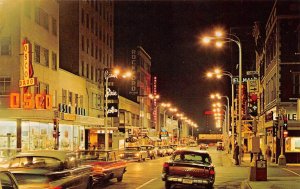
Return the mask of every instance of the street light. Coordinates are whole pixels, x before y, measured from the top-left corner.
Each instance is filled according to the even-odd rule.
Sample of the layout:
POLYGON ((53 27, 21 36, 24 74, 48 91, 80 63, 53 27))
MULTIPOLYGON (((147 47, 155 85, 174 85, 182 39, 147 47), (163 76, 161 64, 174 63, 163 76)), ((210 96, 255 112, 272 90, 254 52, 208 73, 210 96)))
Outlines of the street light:
MULTIPOLYGON (((120 70, 118 69, 114 69, 111 73, 109 70, 105 70, 104 74, 105 84, 105 114, 104 112, 105 118, 104 122, 105 128, 105 150, 108 150, 109 143, 108 136, 108 130, 107 132, 108 127, 107 123, 108 111, 108 96, 109 91, 108 86, 108 80, 111 78, 118 78, 119 73, 120 75, 120 70)), ((131 76, 131 72, 127 72, 121 76, 124 78, 132 77, 131 76)))
MULTIPOLYGON (((230 77, 231 83, 231 114, 230 112, 231 120, 231 124, 232 132, 231 137, 232 135, 231 142, 232 146, 234 146, 234 114, 234 87, 233 78, 233 74, 227 71, 224 71, 217 68, 213 72, 209 72, 207 73, 207 77, 210 78, 214 76, 214 75, 219 79, 224 75, 230 77)), ((233 147, 232 150, 232 154, 234 150, 234 148, 233 147)))
POLYGON ((212 40, 227 42, 233 42, 238 46, 239 52, 239 74, 238 93, 238 118, 239 116, 238 123, 238 136, 239 154, 239 165, 241 162, 241 151, 242 153, 241 144, 241 124, 242 110, 241 112, 242 104, 242 97, 241 93, 242 89, 242 47, 240 39, 235 35, 231 34, 226 35, 232 37, 224 37, 221 31, 216 31, 215 36, 211 36, 202 38, 202 40, 204 43, 208 43, 212 40))

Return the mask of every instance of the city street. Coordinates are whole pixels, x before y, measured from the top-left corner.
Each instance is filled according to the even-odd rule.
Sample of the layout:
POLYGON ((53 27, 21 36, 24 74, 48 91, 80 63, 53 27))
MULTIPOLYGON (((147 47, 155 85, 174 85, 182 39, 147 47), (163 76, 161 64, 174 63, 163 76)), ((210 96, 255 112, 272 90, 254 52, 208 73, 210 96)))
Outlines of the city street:
MULTIPOLYGON (((164 183, 161 179, 161 175, 162 167, 164 161, 168 160, 169 156, 167 157, 160 157, 154 160, 149 160, 149 159, 144 162, 132 162, 128 163, 127 170, 125 174, 122 182, 117 182, 115 179, 104 185, 100 185, 94 188, 121 189, 164 189, 164 183)), ((232 189, 241 188, 242 182, 245 183, 248 178, 249 174, 249 157, 247 153, 245 156, 244 161, 241 166, 234 166, 230 158, 230 154, 228 154, 224 151, 216 151, 216 147, 210 147, 208 150, 212 156, 213 162, 216 168, 216 180, 214 186, 215 189, 232 189)), ((284 181, 288 179, 290 185, 298 183, 300 178, 300 167, 296 166, 279 167, 275 165, 268 166, 268 181, 264 182, 261 181, 251 182, 250 183, 252 189, 257 188, 257 189, 264 188, 274 188, 272 187, 267 187, 270 185, 277 185, 277 189, 280 184, 282 185, 284 181)), ((178 187, 172 187, 175 188, 180 188, 178 187)))

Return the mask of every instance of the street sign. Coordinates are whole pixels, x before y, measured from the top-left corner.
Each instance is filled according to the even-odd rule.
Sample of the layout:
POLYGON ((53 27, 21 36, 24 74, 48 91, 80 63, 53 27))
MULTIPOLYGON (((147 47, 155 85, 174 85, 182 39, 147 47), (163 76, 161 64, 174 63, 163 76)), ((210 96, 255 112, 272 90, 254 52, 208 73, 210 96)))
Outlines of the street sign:
POLYGON ((258 92, 258 80, 247 80, 247 89, 248 93, 254 93, 258 92))

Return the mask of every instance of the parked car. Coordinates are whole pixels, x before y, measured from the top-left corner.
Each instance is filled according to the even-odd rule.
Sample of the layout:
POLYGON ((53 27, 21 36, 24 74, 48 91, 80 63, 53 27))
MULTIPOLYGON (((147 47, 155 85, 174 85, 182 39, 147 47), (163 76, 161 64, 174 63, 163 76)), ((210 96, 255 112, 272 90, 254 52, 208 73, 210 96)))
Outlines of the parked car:
POLYGON ((175 151, 178 147, 178 145, 176 144, 171 144, 170 147, 175 151))
POLYGON ((189 147, 197 147, 197 142, 196 141, 192 141, 189 143, 189 147))
POLYGON ((145 161, 148 155, 147 151, 143 149, 139 146, 140 147, 126 147, 124 151, 125 152, 120 153, 119 157, 122 159, 129 160, 134 160, 143 161, 141 160, 145 161))
POLYGON ((185 150, 176 150, 173 154, 169 161, 164 163, 163 167, 162 176, 162 180, 165 181, 165 188, 170 189, 174 185, 202 185, 208 188, 212 188, 215 180, 215 170, 212 164, 211 157, 207 151, 193 150, 183 149, 185 150))
POLYGON ((101 150, 83 150, 77 152, 77 156, 81 163, 85 165, 91 165, 93 168, 92 175, 93 181, 93 185, 100 183, 102 183, 112 179, 116 178, 119 183, 123 180, 123 176, 126 171, 126 169, 127 163, 119 158, 119 156, 118 151, 113 151, 107 150, 109 151, 101 150))
POLYGON ((219 150, 223 151, 224 150, 224 146, 223 142, 217 142, 217 150, 219 150))
POLYGON ((92 188, 92 180, 91 175, 92 167, 85 165, 79 165, 79 163, 75 153, 67 151, 51 150, 46 151, 33 151, 20 153, 14 157, 9 160, 7 166, 9 170, 15 177, 18 183, 20 188, 30 189, 55 188, 90 189, 92 188))
POLYGON ((156 147, 157 151, 157 154, 158 156, 163 157, 167 155, 167 151, 165 146, 158 146, 156 147))
POLYGON ((12 173, 5 169, 1 169, 0 167, 0 189, 17 189, 19 188, 16 180, 12 173))
POLYGON ((152 159, 151 160, 156 158, 157 156, 157 151, 153 145, 145 145, 141 146, 142 149, 147 151, 148 155, 148 158, 152 159))
POLYGON ((174 149, 169 146, 166 146, 166 154, 168 155, 172 155, 172 154, 174 151, 174 149))
POLYGON ((203 143, 202 143, 199 145, 199 149, 202 150, 207 150, 208 149, 208 145, 203 143))

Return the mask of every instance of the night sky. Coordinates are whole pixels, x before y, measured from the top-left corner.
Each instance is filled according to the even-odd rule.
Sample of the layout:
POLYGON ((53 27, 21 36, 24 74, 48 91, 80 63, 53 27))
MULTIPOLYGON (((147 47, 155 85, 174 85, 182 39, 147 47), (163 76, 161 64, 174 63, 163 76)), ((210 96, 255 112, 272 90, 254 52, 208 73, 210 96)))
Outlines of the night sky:
MULTIPOLYGON (((230 80, 226 76, 222 80, 212 81, 205 78, 205 72, 217 66, 218 66, 237 75, 239 71, 235 68, 238 61, 238 54, 237 47, 233 45, 226 45, 226 48, 217 50, 213 48, 204 47, 198 43, 198 37, 208 32, 216 27, 221 27, 228 31, 235 28, 245 28, 242 34, 251 38, 252 28, 255 21, 260 21, 264 27, 273 6, 273 1, 241 1, 119 1, 115 2, 115 62, 122 61, 130 48, 141 45, 152 58, 152 75, 158 76, 158 91, 163 101, 169 101, 177 107, 200 126, 200 130, 206 125, 203 112, 211 107, 211 102, 208 97, 212 92, 222 92, 222 95, 231 96, 230 80)), ((254 69, 254 59, 243 65, 243 70, 254 69)), ((253 41, 245 41, 245 43, 254 43, 254 38, 253 41)), ((243 53, 250 49, 244 48, 243 53)), ((250 52, 254 54, 254 49, 250 52)))

